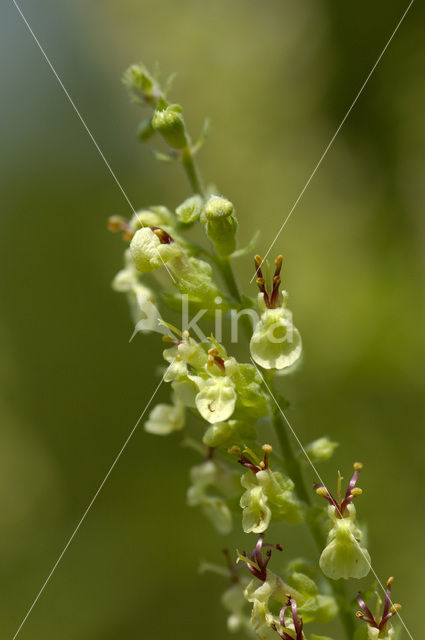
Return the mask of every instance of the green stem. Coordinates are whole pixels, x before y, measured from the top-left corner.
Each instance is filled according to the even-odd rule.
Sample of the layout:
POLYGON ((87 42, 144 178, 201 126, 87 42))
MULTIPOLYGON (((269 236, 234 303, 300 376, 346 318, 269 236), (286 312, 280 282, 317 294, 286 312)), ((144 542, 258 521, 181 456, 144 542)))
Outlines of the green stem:
POLYGON ((190 144, 182 151, 181 157, 181 161, 194 194, 198 194, 205 198, 205 192, 201 177, 191 149, 190 144))
POLYGON ((217 257, 216 262, 230 294, 239 304, 243 301, 240 293, 239 287, 237 282, 231 265, 230 258, 226 256, 227 257, 217 257))
MULTIPOLYGON (((229 256, 222 256, 224 257, 217 256, 215 260, 225 283, 230 294, 240 306, 242 303, 242 297, 234 274, 229 256)), ((243 312, 238 319, 239 319, 246 338, 249 343, 252 335, 253 329, 251 322, 248 315, 243 312)))
MULTIPOLYGON (((275 430, 288 473, 295 483, 295 489, 300 499, 304 501, 307 505, 307 510, 306 523, 317 547, 321 553, 326 544, 326 536, 313 511, 311 498, 306 485, 303 475, 301 462, 295 455, 288 433, 287 426, 277 406, 273 412, 273 421, 275 430)), ((351 611, 347 606, 347 593, 345 584, 339 581, 328 580, 338 605, 340 619, 348 640, 352 640, 354 632, 354 618, 351 611)))

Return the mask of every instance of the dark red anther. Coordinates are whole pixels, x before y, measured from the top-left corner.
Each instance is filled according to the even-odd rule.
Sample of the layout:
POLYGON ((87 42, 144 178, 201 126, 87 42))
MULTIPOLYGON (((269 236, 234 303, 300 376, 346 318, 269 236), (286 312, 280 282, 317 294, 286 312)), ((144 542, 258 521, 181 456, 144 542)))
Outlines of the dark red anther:
POLYGON ((268 308, 275 308, 279 306, 279 287, 281 282, 280 275, 283 259, 281 254, 275 259, 275 271, 273 277, 273 279, 268 292, 261 268, 264 260, 257 254, 254 259, 257 277, 257 284, 260 292, 263 294, 265 303, 268 308))
POLYGON ((391 590, 393 579, 391 576, 387 581, 386 586, 387 587, 386 592, 382 617, 380 618, 373 615, 362 598, 359 592, 357 596, 357 601, 361 610, 356 612, 356 616, 363 621, 367 623, 370 627, 378 629, 380 632, 384 631, 386 624, 401 608, 401 604, 392 604, 391 599, 391 590))
POLYGON ((172 244, 174 241, 172 237, 165 231, 162 229, 158 227, 153 226, 149 228, 156 234, 162 244, 172 244))

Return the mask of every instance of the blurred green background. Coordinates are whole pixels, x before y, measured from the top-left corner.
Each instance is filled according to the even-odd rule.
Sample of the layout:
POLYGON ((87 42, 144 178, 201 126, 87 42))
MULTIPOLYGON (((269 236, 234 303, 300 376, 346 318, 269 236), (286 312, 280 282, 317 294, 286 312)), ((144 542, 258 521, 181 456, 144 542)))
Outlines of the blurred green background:
MULTIPOLYGON (((131 325, 125 300, 110 289, 110 282, 121 265, 123 243, 105 230, 107 216, 129 215, 129 208, 30 35, 11 0, 2 4, 0 25, 1 125, 2 259, 0 489, 0 610, 2 638, 11 638, 156 385, 161 341, 141 336, 129 345, 131 325)), ((306 350, 302 369, 281 384, 292 402, 289 417, 303 443, 325 433, 342 444, 333 461, 322 470, 326 480, 334 483, 336 468, 348 475, 353 459, 364 460, 360 514, 368 524, 373 566, 382 580, 395 574, 394 598, 404 604, 403 617, 413 636, 420 637, 422 618, 425 519, 422 501, 424 456, 425 267, 424 174, 425 112, 423 6, 415 3, 274 248, 285 255, 284 281, 306 350)), ((408 3, 394 0, 385 3, 271 0, 87 1, 22 0, 22 9, 135 206, 163 203, 173 208, 189 194, 180 166, 158 165, 148 148, 138 145, 134 133, 140 114, 129 102, 119 78, 129 62, 159 63, 164 74, 178 70, 172 97, 183 104, 191 131, 196 135, 206 114, 212 118, 212 134, 200 157, 202 171, 238 208, 241 245, 260 227, 259 253, 266 251, 408 3)), ((223 578, 197 574, 200 558, 221 563, 221 547, 242 545, 241 535, 219 540, 200 513, 185 506, 188 469, 198 458, 179 446, 180 437, 154 438, 139 428, 21 632, 22 640, 213 639, 228 637, 219 597, 226 585, 223 578)), ((315 554, 307 537, 288 527, 275 535, 286 546, 285 556, 315 554)), ((247 256, 236 265, 242 288, 253 295, 251 260, 247 256)), ((158 397, 168 398, 165 386, 158 397)))

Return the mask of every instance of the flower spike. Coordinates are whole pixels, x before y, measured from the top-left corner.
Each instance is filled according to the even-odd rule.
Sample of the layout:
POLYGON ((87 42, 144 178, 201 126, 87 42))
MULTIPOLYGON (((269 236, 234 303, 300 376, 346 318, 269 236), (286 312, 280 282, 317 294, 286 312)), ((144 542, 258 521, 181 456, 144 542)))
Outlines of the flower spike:
POLYGON ((374 616, 362 598, 359 592, 357 596, 357 601, 361 610, 356 612, 356 617, 367 623, 371 628, 378 629, 380 634, 386 630, 386 626, 390 619, 401 609, 401 605, 397 603, 392 605, 391 600, 391 589, 394 578, 390 577, 387 581, 386 586, 386 591, 383 612, 381 618, 378 614, 374 616))

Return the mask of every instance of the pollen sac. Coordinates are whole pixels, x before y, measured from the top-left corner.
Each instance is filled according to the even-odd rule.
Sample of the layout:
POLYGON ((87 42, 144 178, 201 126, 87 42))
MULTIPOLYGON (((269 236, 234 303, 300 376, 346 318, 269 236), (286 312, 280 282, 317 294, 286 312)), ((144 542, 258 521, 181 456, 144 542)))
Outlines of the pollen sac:
POLYGON ((328 506, 328 513, 332 523, 332 527, 329 533, 327 545, 321 555, 319 563, 324 574, 328 577, 335 580, 342 578, 346 579, 353 578, 359 579, 365 577, 369 572, 371 564, 370 556, 366 548, 361 546, 362 533, 356 522, 356 511, 353 504, 348 504, 346 508, 346 516, 342 518, 338 515, 337 508, 333 505, 328 506))
POLYGON ((206 233, 213 245, 218 255, 223 256, 228 256, 234 252, 236 248, 236 233, 238 224, 234 211, 233 204, 228 200, 222 197, 212 195, 206 203, 201 215, 201 221, 204 225, 206 233))

